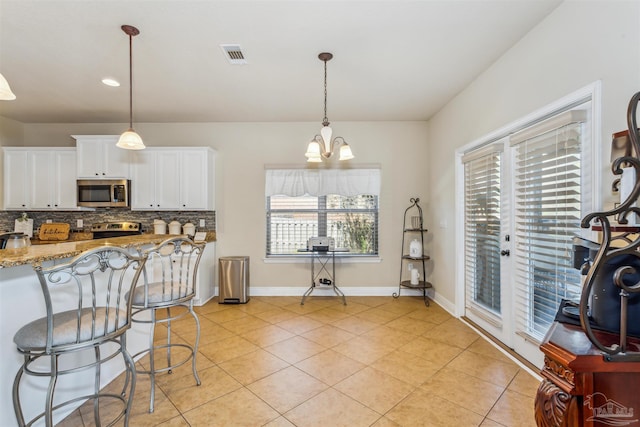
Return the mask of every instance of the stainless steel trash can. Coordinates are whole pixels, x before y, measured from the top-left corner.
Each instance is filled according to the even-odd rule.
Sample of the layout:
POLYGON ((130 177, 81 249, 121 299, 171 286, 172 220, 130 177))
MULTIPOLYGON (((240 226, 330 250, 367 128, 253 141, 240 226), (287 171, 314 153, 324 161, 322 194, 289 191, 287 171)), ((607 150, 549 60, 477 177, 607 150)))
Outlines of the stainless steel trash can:
POLYGON ((218 300, 220 304, 230 304, 247 303, 249 300, 249 285, 250 281, 249 268, 249 256, 229 256, 229 257, 219 257, 219 296, 218 300))

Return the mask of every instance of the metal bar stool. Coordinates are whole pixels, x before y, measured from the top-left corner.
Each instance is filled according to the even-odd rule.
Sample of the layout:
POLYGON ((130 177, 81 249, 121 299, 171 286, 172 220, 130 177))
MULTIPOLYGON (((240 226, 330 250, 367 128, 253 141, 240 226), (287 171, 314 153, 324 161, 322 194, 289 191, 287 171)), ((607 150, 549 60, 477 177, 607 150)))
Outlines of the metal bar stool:
POLYGON ((47 427, 54 426, 54 411, 60 417, 72 409, 69 405, 81 405, 84 400, 92 399, 95 425, 113 425, 124 417, 124 426, 128 425, 131 406, 136 382, 134 361, 126 348, 126 331, 131 327, 131 303, 125 297, 137 281, 144 263, 144 257, 130 255, 125 249, 105 246, 83 252, 67 263, 46 268, 41 266, 34 267, 42 289, 46 310, 46 316, 33 321, 19 329, 14 338, 17 349, 24 357, 24 362, 18 371, 13 384, 13 403, 19 426, 30 426, 43 418, 47 427), (106 368, 103 364, 110 362, 109 367, 115 369, 118 355, 123 357, 125 372, 125 382, 120 393, 101 391, 101 374, 106 368), (44 410, 26 422, 21 400, 21 393, 33 399, 38 391, 46 391, 44 410), (122 403, 122 409, 110 422, 101 421, 101 408, 114 401, 122 403), (57 383, 66 374, 72 387, 65 387, 66 382, 57 383), (40 380, 36 377, 47 377, 49 382, 40 380))
POLYGON ((200 330, 199 320, 193 309, 193 299, 195 295, 198 266, 206 244, 194 242, 186 237, 174 237, 166 240, 155 247, 144 252, 146 263, 142 274, 143 282, 133 290, 132 322, 150 325, 150 339, 149 348, 135 354, 134 358, 148 352, 149 356, 149 370, 139 370, 136 372, 150 375, 151 394, 149 412, 154 412, 155 384, 156 374, 164 372, 172 373, 172 370, 191 360, 193 375, 198 386, 201 384, 196 367, 196 356, 199 344, 200 330), (172 342, 171 331, 172 323, 190 314, 195 321, 195 340, 194 344, 172 342), (166 342, 155 343, 155 324, 164 324, 167 329, 166 342), (163 351, 166 358, 161 367, 156 367, 156 351, 163 351), (178 361, 172 360, 172 351, 179 349, 187 349, 186 355, 180 353, 178 361), (165 311, 159 315, 158 310, 165 311))

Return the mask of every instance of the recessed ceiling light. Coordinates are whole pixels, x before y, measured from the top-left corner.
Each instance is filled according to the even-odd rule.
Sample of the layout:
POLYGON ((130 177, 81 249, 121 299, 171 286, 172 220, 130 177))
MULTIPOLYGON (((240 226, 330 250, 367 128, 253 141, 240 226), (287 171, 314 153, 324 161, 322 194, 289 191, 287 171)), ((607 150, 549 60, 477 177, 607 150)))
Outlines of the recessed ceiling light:
POLYGON ((108 86, 115 87, 119 87, 120 85, 120 84, 117 80, 110 78, 104 78, 103 80, 102 78, 102 83, 108 86))

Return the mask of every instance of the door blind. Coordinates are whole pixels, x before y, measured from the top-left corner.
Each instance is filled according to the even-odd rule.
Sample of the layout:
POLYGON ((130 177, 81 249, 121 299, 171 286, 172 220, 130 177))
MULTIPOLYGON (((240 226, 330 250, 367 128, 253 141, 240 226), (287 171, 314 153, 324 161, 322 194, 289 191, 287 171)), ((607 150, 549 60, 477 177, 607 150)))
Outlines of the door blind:
POLYGON ((466 309, 474 310, 480 314, 489 314, 491 318, 500 318, 501 301, 500 282, 500 222, 501 202, 500 179, 502 144, 498 144, 491 148, 480 151, 471 156, 463 157, 465 177, 465 267, 466 309))
POLYGON ((514 179, 515 183, 515 293, 514 304, 517 332, 540 341, 553 321, 561 300, 566 299, 575 300, 579 299, 581 284, 579 272, 572 265, 572 238, 580 232, 581 208, 581 157, 582 123, 572 122, 544 132, 535 132, 515 143, 514 179))

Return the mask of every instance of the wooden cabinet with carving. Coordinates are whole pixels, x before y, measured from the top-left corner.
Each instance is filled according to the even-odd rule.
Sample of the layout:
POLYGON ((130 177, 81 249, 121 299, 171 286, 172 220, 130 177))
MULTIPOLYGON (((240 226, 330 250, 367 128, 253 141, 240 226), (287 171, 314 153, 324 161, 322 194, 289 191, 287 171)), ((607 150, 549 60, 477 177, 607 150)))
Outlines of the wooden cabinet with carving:
MULTIPOLYGON (((635 390, 640 382, 640 362, 623 362, 607 361, 601 352, 591 343, 581 327, 564 323, 554 322, 540 347, 545 356, 545 363, 541 374, 544 378, 538 389, 535 401, 535 415, 537 425, 543 427, 559 426, 602 427, 617 425, 640 425, 640 395, 635 390)), ((596 331, 598 338, 604 343, 616 343, 619 335, 596 331)), ((640 338, 629 338, 629 346, 636 351, 640 348, 640 338)))

